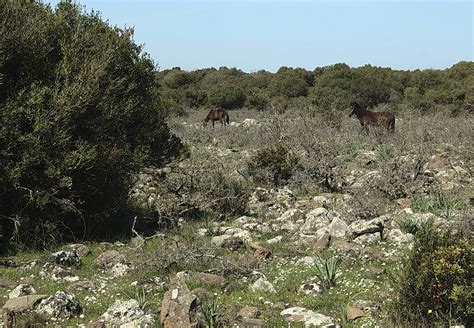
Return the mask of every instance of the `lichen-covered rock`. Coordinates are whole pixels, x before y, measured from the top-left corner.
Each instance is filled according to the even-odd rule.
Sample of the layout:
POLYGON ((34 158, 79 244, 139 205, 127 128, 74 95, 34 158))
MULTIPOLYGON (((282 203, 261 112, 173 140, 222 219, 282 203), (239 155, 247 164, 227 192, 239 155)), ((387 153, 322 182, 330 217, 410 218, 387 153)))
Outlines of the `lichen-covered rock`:
POLYGON ((165 294, 162 302, 161 311, 161 316, 160 320, 161 324, 164 328, 170 328, 191 327, 197 325, 197 316, 198 304, 197 297, 190 292, 186 284, 181 280, 177 278, 172 278, 170 285, 170 289, 165 294))
POLYGON ((50 263, 45 263, 39 272, 39 275, 43 277, 51 279, 54 281, 63 280, 71 282, 78 281, 79 277, 77 276, 69 270, 63 268, 57 265, 50 263))
POLYGON ((65 266, 70 267, 80 267, 81 263, 81 259, 77 253, 74 249, 70 251, 64 251, 64 250, 51 254, 51 258, 54 263, 65 266))
POLYGON ((53 295, 41 301, 36 310, 36 312, 48 315, 55 318, 69 319, 81 313, 82 309, 79 303, 74 295, 63 291, 58 291, 53 295))
POLYGON ((328 325, 333 323, 334 319, 332 318, 301 307, 292 307, 282 311, 280 314, 284 317, 286 321, 291 322, 298 322, 303 323, 306 327, 328 325))
POLYGON ((154 323, 154 319, 153 315, 147 315, 136 300, 131 299, 126 301, 116 300, 99 319, 99 321, 105 323, 106 326, 111 326, 113 327, 118 326, 122 328, 145 327, 151 327, 154 323))

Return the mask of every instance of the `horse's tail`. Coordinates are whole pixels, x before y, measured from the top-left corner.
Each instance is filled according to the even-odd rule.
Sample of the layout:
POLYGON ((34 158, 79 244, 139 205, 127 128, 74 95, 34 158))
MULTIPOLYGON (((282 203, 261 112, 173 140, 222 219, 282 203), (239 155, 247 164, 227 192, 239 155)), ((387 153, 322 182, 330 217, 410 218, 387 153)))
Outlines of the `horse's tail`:
POLYGON ((395 131, 395 118, 396 117, 392 116, 389 122, 388 126, 388 130, 390 133, 394 133, 395 131))

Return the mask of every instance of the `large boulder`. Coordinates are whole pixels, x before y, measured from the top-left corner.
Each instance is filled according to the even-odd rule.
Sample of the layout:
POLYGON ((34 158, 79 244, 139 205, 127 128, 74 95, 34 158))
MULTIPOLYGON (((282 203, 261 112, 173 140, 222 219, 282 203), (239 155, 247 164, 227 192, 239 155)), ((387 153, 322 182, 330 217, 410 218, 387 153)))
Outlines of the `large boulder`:
POLYGON ((172 278, 170 285, 170 289, 165 294, 162 302, 161 311, 161 316, 160 321, 162 326, 165 328, 196 327, 197 323, 198 298, 192 294, 185 283, 181 280, 177 278, 172 278))
POLYGON ((31 309, 32 308, 38 303, 42 300, 48 297, 48 295, 25 295, 27 296, 22 296, 15 298, 10 299, 4 304, 3 308, 13 312, 19 312, 31 309))

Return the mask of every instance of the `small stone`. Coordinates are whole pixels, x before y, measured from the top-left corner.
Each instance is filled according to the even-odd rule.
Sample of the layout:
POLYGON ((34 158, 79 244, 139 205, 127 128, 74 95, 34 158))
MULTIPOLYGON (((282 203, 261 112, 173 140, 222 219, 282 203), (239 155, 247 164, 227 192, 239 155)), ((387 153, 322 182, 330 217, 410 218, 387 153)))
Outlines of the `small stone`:
POLYGON ((266 241, 267 244, 272 244, 279 243, 283 238, 282 236, 279 236, 275 237, 266 241))
POLYGON ((61 251, 51 254, 51 258, 54 263, 65 266, 70 267, 80 267, 81 263, 81 260, 79 256, 74 249, 70 251, 61 251))
POLYGON ((355 320, 362 317, 365 317, 366 315, 363 310, 362 310, 359 308, 351 306, 348 306, 346 309, 346 315, 348 320, 355 320))
POLYGON ((252 284, 250 289, 254 292, 260 291, 270 293, 276 293, 276 291, 273 285, 269 281, 262 277, 260 277, 253 285, 252 284))
POLYGON ((316 253, 318 253, 325 249, 329 248, 331 237, 329 233, 325 233, 324 235, 319 238, 317 242, 314 244, 313 249, 316 253))
POLYGON ((102 269, 110 269, 114 267, 117 263, 125 264, 126 260, 125 256, 114 250, 110 250, 112 251, 107 251, 100 254, 92 263, 93 266, 102 269))
POLYGON ((271 256, 272 252, 269 248, 261 247, 260 247, 256 249, 254 253, 254 256, 259 259, 267 259, 271 256))
POLYGON ((298 293, 303 293, 308 295, 313 294, 317 294, 322 292, 322 290, 321 286, 315 283, 306 283, 302 285, 301 285, 298 290, 298 293))
POLYGON ((405 208, 411 208, 413 204, 412 200, 411 200, 407 198, 400 198, 399 200, 398 198, 396 202, 400 207, 405 208))
POLYGON ((261 311, 258 308, 254 307, 245 306, 239 311, 238 316, 248 319, 253 318, 257 318, 261 315, 261 311))

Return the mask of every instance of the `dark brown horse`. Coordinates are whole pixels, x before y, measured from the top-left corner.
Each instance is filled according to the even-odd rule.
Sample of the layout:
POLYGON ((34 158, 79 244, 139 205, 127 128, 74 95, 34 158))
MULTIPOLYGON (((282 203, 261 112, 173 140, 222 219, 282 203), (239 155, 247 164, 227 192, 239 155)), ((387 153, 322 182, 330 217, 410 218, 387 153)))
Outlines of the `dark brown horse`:
POLYGON ((365 129, 369 126, 377 126, 386 128, 388 132, 394 133, 395 129, 395 118, 391 113, 387 112, 372 112, 362 107, 357 103, 353 101, 349 108, 351 111, 349 117, 356 115, 360 122, 363 128, 365 129))
POLYGON ((212 109, 206 117, 204 121, 204 125, 208 125, 206 124, 210 121, 212 121, 212 127, 214 127, 214 122, 216 121, 220 121, 222 126, 230 124, 229 123, 229 116, 227 112, 225 110, 221 109, 212 109))

